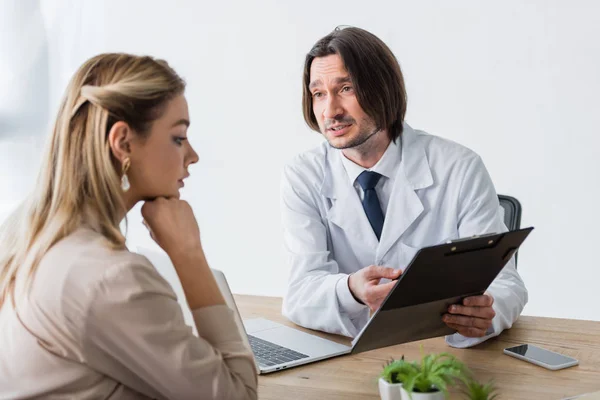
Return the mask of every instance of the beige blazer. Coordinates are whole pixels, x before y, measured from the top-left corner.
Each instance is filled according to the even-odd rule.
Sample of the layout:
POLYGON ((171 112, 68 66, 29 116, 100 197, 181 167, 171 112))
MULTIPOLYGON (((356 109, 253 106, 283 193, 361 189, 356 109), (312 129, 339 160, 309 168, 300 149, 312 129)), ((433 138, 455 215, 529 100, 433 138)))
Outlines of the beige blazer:
POLYGON ((257 378, 252 352, 244 345, 231 311, 225 304, 192 310, 199 337, 185 324, 182 312, 172 288, 145 257, 125 250, 112 250, 102 235, 88 228, 82 228, 55 245, 42 259, 28 297, 16 298, 16 309, 9 300, 0 308, 0 399, 185 399, 257 399, 257 378))

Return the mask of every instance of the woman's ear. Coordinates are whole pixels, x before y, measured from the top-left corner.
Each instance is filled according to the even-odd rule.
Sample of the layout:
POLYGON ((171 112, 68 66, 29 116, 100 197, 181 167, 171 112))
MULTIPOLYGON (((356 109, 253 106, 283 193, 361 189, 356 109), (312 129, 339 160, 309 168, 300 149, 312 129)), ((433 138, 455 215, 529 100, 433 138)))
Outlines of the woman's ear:
POLYGON ((127 123, 118 120, 111 128, 108 135, 108 142, 115 158, 121 163, 127 158, 130 157, 131 151, 131 142, 133 138, 133 132, 127 123))

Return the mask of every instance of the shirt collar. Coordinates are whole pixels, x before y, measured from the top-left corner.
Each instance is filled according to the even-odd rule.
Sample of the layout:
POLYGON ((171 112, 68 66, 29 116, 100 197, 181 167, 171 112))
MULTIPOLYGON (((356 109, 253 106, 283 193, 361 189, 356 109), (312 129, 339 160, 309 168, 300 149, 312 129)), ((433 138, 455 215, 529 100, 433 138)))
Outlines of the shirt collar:
POLYGON ((366 170, 376 172, 389 179, 393 177, 397 167, 398 167, 401 157, 398 147, 398 145, 395 141, 391 141, 383 155, 377 163, 371 168, 367 169, 357 164, 345 157, 340 150, 340 155, 344 167, 348 175, 351 184, 353 185, 359 175, 366 170))

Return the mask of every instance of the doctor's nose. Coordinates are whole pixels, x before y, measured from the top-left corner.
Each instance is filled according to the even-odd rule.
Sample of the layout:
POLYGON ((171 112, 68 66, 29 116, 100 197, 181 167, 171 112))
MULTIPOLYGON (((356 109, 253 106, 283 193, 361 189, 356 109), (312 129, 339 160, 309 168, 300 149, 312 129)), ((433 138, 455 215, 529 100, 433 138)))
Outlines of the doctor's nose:
POLYGON ((335 118, 344 115, 344 109, 336 98, 335 96, 330 96, 327 100, 327 102, 323 111, 323 117, 326 119, 337 119, 335 118))

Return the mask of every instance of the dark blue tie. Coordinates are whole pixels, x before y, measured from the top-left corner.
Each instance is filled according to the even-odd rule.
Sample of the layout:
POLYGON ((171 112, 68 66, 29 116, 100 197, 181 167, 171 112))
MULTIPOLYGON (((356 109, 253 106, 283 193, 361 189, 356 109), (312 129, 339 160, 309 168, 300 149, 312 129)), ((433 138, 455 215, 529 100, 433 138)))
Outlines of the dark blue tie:
POLYGON ((358 176, 357 180, 364 191, 364 196, 362 202, 364 209, 370 224, 378 240, 380 240, 382 230, 384 222, 384 217, 378 197, 375 188, 382 175, 371 171, 364 171, 358 176))

